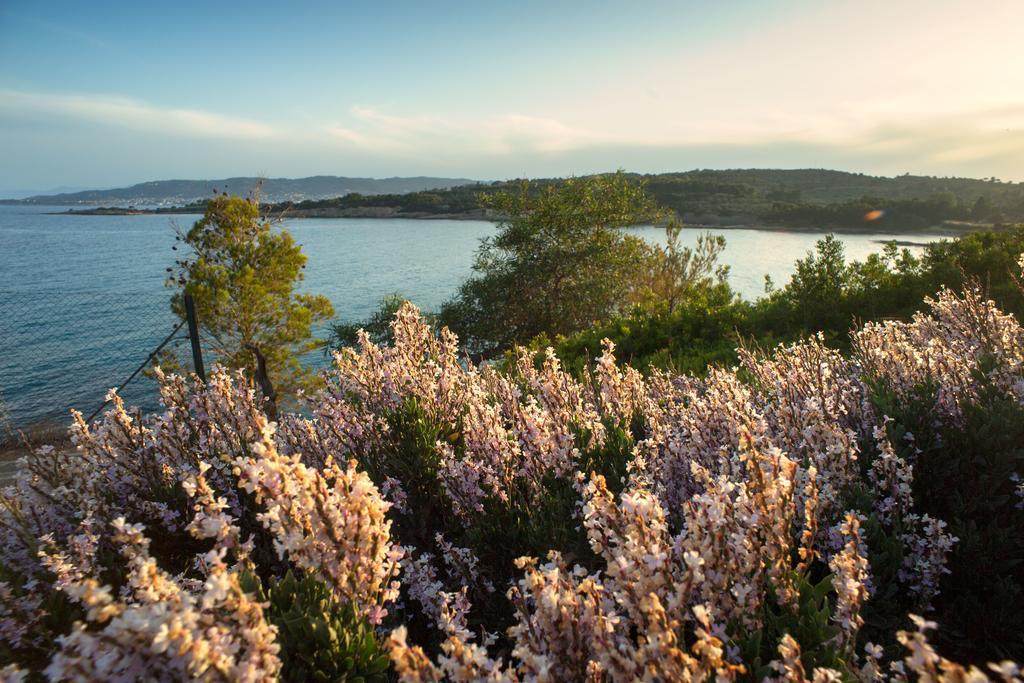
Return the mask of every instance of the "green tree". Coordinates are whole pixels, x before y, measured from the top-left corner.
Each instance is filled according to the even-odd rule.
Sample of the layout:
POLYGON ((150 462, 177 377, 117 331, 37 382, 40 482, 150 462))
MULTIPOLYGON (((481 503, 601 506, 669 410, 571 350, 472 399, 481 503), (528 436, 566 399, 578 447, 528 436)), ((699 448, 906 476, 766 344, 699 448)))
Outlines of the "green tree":
POLYGON ((646 273, 646 285, 650 301, 655 306, 663 306, 670 314, 694 296, 698 290, 705 290, 716 285, 726 285, 729 267, 718 264, 718 258, 725 247, 725 238, 707 233, 701 234, 693 248, 681 246, 678 241, 683 227, 677 220, 671 220, 666 227, 667 240, 665 246, 658 246, 653 249, 646 273))
MULTIPOLYGON (((827 329, 835 326, 836 303, 844 292, 847 282, 847 269, 844 246, 834 235, 830 234, 816 243, 815 252, 808 252, 805 258, 796 261, 796 271, 786 289, 788 294, 801 312, 805 329, 827 329)), ((849 320, 841 323, 848 324, 849 320)))
POLYGON ((976 232, 957 239, 930 243, 919 257, 891 242, 862 261, 845 261, 840 243, 833 239, 820 241, 814 253, 794 264, 795 275, 782 287, 773 287, 766 297, 750 302, 734 296, 725 285, 696 289, 669 313, 664 306, 639 309, 561 340, 539 339, 533 348, 554 344, 562 365, 575 371, 585 368, 601 350, 601 339, 608 337, 616 344, 617 355, 642 371, 652 367, 703 373, 709 365, 728 366, 736 364, 735 348, 742 344, 770 347, 781 342, 791 342, 821 330, 827 342, 842 350, 849 348, 849 330, 857 323, 888 318, 907 319, 922 307, 922 300, 945 287, 960 291, 966 284, 980 282, 999 308, 1024 320, 1024 292, 1015 281, 1020 256, 1024 249, 1024 225, 997 231, 976 232))
POLYGON ((312 338, 312 325, 333 316, 333 309, 327 297, 296 292, 296 286, 302 281, 306 258, 290 233, 285 230, 273 230, 272 223, 261 216, 257 200, 221 195, 210 200, 204 216, 179 237, 191 250, 168 279, 168 285, 178 288, 171 302, 172 310, 184 318, 184 294, 190 294, 194 300, 204 348, 211 350, 218 361, 229 367, 244 368, 251 382, 259 382, 266 397, 268 391, 263 380, 269 380, 278 395, 287 395, 311 381, 311 373, 300 365, 297 355, 316 348, 322 343, 312 338), (262 364, 265 368, 265 375, 259 371, 262 364))
MULTIPOLYGON (((342 322, 333 324, 326 349, 330 351, 337 350, 346 347, 356 346, 358 341, 358 330, 363 329, 374 343, 388 345, 392 344, 394 340, 392 323, 398 310, 406 303, 408 299, 395 292, 386 295, 380 300, 377 310, 372 313, 368 319, 358 323, 342 322)), ((429 314, 422 314, 429 319, 429 314)))
POLYGON ((634 300, 638 276, 648 264, 650 250, 640 238, 625 233, 619 228, 638 224, 657 216, 654 204, 640 185, 620 174, 569 179, 559 184, 534 185, 524 180, 515 191, 502 192, 483 198, 486 205, 504 218, 496 235, 483 240, 476 257, 473 276, 463 284, 457 296, 442 307, 441 321, 460 334, 471 350, 487 356, 515 344, 524 344, 540 333, 569 335, 627 308, 634 300))

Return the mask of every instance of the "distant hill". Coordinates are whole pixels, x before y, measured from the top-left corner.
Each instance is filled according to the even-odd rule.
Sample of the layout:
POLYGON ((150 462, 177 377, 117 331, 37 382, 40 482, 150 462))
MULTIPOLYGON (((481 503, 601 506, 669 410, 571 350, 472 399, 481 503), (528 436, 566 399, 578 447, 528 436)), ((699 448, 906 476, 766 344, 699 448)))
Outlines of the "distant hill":
POLYGON ((702 170, 637 176, 647 181, 648 189, 664 203, 686 212, 714 209, 723 204, 733 210, 763 213, 767 206, 778 204, 804 204, 822 205, 856 201, 867 198, 891 201, 926 200, 941 197, 952 199, 954 203, 973 204, 980 197, 1001 205, 1018 203, 1024 199, 1024 184, 987 179, 906 175, 890 177, 823 169, 750 169, 702 170))
MULTIPOLYGON (((58 206, 167 206, 189 204, 207 199, 213 194, 222 192, 245 196, 253 191, 260 179, 253 177, 238 177, 216 180, 168 180, 145 182, 125 188, 83 191, 0 200, 3 204, 28 204, 58 206)), ((297 179, 275 178, 262 180, 261 199, 267 202, 277 202, 315 200, 352 194, 372 195, 385 194, 403 194, 428 190, 443 189, 477 182, 469 179, 430 177, 357 178, 333 176, 315 176, 297 179)))
POLYGON ((1024 183, 1003 182, 996 179, 957 178, 907 175, 888 177, 821 169, 739 169, 735 170, 705 170, 641 176, 650 192, 661 205, 675 210, 689 223, 723 224, 752 223, 777 226, 877 230, 920 230, 947 222, 991 224, 1024 222, 1024 183), (869 211, 878 217, 869 223, 864 220, 869 211))
MULTIPOLYGON (((947 178, 909 175, 885 177, 821 169, 759 169, 697 170, 683 172, 628 176, 643 183, 660 206, 675 211, 690 226, 749 226, 863 232, 918 232, 938 227, 960 232, 1001 224, 1024 223, 1024 183, 1003 182, 996 179, 947 178)), ((495 218, 480 202, 480 194, 514 188, 519 180, 484 183, 460 179, 422 178, 360 179, 323 177, 292 180, 266 180, 262 197, 267 213, 297 218, 320 217, 495 218)), ((152 213, 199 213, 213 190, 245 195, 254 186, 255 178, 220 181, 166 181, 120 190, 59 195, 59 203, 111 207, 87 209, 85 213, 126 213, 125 205, 156 205, 152 213), (189 192, 177 188, 179 199, 148 200, 153 185, 161 185, 166 192, 180 183, 189 187, 189 192), (105 198, 111 193, 118 193, 118 199, 105 198)), ((534 189, 563 181, 557 178, 532 180, 534 189)), ((17 203, 55 203, 55 197, 34 197, 17 203)))
POLYGON ((59 186, 42 189, 12 189, 10 188, 0 189, 0 197, 8 199, 18 200, 38 195, 47 195, 80 192, 90 190, 101 189, 93 186, 59 186))
MULTIPOLYGON (((737 170, 702 170, 648 175, 628 174, 644 184, 658 204, 679 214, 687 225, 746 225, 862 231, 918 231, 952 222, 956 231, 970 230, 975 225, 1024 222, 1024 184, 992 180, 914 176, 882 177, 820 169, 741 169, 737 170)), ((479 194, 513 188, 518 181, 459 186, 439 191, 370 195, 354 194, 328 199, 278 203, 267 210, 297 216, 332 216, 483 217, 479 194)), ((560 178, 533 180, 533 187, 560 182, 560 178)))

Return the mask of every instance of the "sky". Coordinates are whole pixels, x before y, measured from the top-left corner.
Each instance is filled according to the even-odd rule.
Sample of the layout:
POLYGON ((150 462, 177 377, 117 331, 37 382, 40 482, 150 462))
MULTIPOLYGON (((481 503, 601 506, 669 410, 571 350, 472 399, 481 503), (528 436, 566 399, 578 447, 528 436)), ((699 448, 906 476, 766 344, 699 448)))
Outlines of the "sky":
POLYGON ((705 168, 830 168, 883 175, 912 174, 990 177, 1024 182, 1024 0, 796 0, 648 1, 386 2, 161 2, 0 0, 0 192, 119 186, 167 178, 433 175, 485 179, 572 175, 622 169, 647 173, 705 168))

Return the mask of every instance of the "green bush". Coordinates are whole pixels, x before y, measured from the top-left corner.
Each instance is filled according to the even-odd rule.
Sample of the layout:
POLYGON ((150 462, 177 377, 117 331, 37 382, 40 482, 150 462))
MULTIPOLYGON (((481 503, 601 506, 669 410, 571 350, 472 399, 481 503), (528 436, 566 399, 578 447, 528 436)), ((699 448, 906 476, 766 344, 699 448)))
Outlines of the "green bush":
POLYGON ((82 608, 70 600, 65 592, 53 590, 47 593, 40 603, 34 604, 30 601, 22 606, 19 602, 31 593, 26 588, 27 578, 19 572, 0 564, 0 614, 5 627, 12 625, 19 619, 38 619, 37 634, 45 634, 39 641, 28 637, 15 646, 7 639, 0 639, 0 663, 18 662, 22 667, 34 670, 43 670, 51 657, 52 642, 57 638, 70 632, 74 623, 85 617, 82 608), (22 609, 29 609, 32 614, 23 614, 22 609))
POLYGON ((411 544, 421 549, 433 546, 436 532, 449 533, 452 503, 440 482, 438 475, 441 462, 436 443, 447 441, 456 445, 461 437, 459 425, 440 425, 430 418, 417 400, 407 400, 399 409, 385 415, 389 426, 389 442, 381 451, 365 458, 361 464, 379 487, 389 476, 399 480, 407 497, 406 504, 409 514, 395 512, 393 532, 405 544, 411 544))
MULTIPOLYGON (((644 372, 653 367, 679 372, 705 373, 709 366, 730 366, 736 363, 735 347, 746 340, 767 347, 821 332, 829 345, 848 351, 850 329, 858 322, 891 318, 906 319, 922 308, 924 296, 932 296, 944 286, 958 291, 969 281, 979 281, 1003 311, 1024 316, 1024 296, 1010 277, 1024 248, 1024 225, 999 231, 978 232, 957 239, 930 244, 919 258, 893 244, 861 261, 847 262, 840 242, 831 236, 819 241, 814 252, 797 261, 795 275, 785 286, 754 302, 738 299, 724 284, 694 293, 671 312, 659 307, 640 309, 573 335, 555 339, 553 345, 564 367, 580 373, 600 351, 602 338, 610 338, 616 345, 618 359, 644 372)), ((539 335, 530 346, 537 349, 552 343, 549 337, 539 335)))
POLYGON ((363 329, 374 344, 391 346, 395 340, 391 324, 397 312, 407 300, 398 292, 386 294, 379 302, 377 309, 365 320, 357 322, 336 322, 331 325, 331 331, 324 349, 325 355, 346 347, 355 347, 358 342, 358 330, 363 329))
POLYGON ((251 574, 243 577, 243 588, 269 604, 267 611, 270 620, 278 629, 277 640, 281 648, 279 655, 282 662, 282 680, 294 682, 311 681, 323 682, 346 681, 385 681, 390 663, 387 652, 378 641, 374 629, 365 618, 357 616, 351 605, 339 603, 325 584, 307 574, 299 578, 289 571, 281 580, 273 580, 266 591, 259 579, 251 574))
POLYGON ((793 572, 791 577, 798 591, 798 598, 794 605, 780 605, 771 589, 762 609, 763 626, 750 634, 738 644, 743 661, 748 665, 747 680, 760 681, 777 674, 770 666, 770 662, 779 658, 778 644, 786 634, 792 637, 801 645, 801 662, 807 672, 819 667, 831 668, 842 673, 850 681, 856 680, 850 671, 837 644, 840 629, 832 621, 832 606, 830 598, 834 594, 832 577, 829 573, 814 583, 809 577, 793 572))
POLYGON ((1015 480, 1024 473, 1024 406, 993 391, 983 393, 977 401, 966 404, 961 423, 937 426, 934 413, 928 401, 899 402, 879 390, 876 401, 880 410, 896 419, 890 426, 893 444, 906 443, 901 436, 908 431, 916 436, 901 455, 915 463, 913 486, 916 509, 948 522, 950 532, 959 539, 953 548, 932 618, 940 624, 937 642, 943 654, 969 661, 991 661, 1024 658, 1024 615, 1019 608, 1024 598, 1024 513, 1015 480))

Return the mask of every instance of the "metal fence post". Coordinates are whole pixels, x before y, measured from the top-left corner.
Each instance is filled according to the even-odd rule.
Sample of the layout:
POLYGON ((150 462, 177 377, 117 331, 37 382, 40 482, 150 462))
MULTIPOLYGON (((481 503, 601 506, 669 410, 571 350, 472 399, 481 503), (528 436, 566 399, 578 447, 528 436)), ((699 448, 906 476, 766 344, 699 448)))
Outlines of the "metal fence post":
POLYGON ((201 347, 199 342, 198 327, 194 301, 191 295, 186 293, 184 296, 184 301, 193 361, 196 373, 201 381, 205 382, 205 372, 203 363, 201 347))

